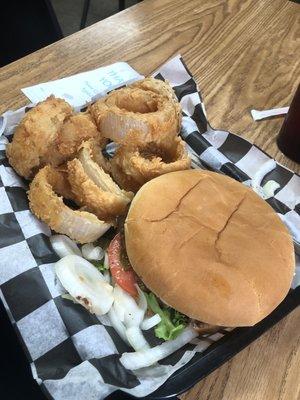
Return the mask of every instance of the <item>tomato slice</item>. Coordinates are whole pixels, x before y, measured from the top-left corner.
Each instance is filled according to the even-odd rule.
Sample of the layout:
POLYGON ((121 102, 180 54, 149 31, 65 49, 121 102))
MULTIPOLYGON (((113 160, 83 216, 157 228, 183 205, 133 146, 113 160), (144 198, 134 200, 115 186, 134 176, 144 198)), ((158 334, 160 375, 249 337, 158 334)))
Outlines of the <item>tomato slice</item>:
POLYGON ((121 236, 119 232, 113 239, 110 243, 108 250, 108 260, 111 273, 115 281, 118 285, 132 296, 137 297, 138 293, 135 285, 136 283, 136 276, 134 270, 130 267, 129 269, 125 269, 123 263, 122 265, 121 256, 122 247, 121 240, 121 236))

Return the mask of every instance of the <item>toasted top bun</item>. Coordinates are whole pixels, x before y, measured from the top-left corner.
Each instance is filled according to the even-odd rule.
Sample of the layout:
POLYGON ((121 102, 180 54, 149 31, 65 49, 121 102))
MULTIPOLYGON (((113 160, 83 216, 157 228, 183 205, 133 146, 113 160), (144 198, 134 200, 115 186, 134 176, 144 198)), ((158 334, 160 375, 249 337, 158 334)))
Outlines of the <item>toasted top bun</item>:
POLYGON ((217 173, 195 170, 188 170, 166 174, 152 180, 144 185, 137 193, 131 205, 125 224, 125 236, 127 253, 133 268, 148 288, 167 304, 190 317, 210 324, 231 327, 253 325, 265 317, 284 299, 290 287, 295 267, 295 260, 292 239, 286 228, 272 208, 253 191, 230 178, 217 173))

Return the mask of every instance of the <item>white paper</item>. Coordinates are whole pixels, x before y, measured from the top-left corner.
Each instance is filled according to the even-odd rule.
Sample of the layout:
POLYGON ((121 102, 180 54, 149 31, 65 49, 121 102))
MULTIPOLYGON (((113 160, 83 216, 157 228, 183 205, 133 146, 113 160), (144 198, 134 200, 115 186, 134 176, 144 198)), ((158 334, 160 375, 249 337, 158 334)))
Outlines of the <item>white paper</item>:
POLYGON ((251 112, 252 117, 255 121, 274 116, 283 115, 287 113, 289 109, 289 107, 281 107, 283 108, 278 108, 266 110, 261 110, 263 111, 252 109, 251 112))
POLYGON ((124 82, 129 83, 143 78, 144 77, 135 71, 131 66, 124 62, 119 62, 108 66, 102 67, 89 71, 70 76, 65 78, 47 82, 21 89, 24 94, 28 97, 31 102, 36 103, 45 99, 52 94, 67 101, 74 107, 78 107, 104 95, 109 91, 123 84, 124 82))

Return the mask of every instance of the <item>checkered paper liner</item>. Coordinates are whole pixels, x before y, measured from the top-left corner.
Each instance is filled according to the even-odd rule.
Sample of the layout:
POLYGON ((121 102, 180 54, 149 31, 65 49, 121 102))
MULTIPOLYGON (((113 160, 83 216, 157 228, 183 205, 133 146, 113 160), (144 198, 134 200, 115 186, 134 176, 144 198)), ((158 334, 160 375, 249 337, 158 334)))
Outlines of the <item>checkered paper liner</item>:
MULTIPOLYGON (((101 399, 119 388, 137 397, 143 397, 156 390, 177 370, 187 364, 197 352, 201 352, 226 334, 225 329, 207 338, 197 339, 154 366, 137 371, 126 370, 118 360, 123 352, 132 351, 122 340, 112 327, 107 317, 97 317, 88 313, 83 307, 61 297, 64 291, 55 277, 54 265, 58 258, 54 253, 49 242, 50 229, 30 213, 26 194, 27 183, 18 176, 9 165, 5 153, 6 143, 11 140, 15 126, 31 106, 27 106, 14 112, 6 112, 2 118, 2 129, 4 133, 0 139, 0 295, 13 325, 22 344, 32 368, 33 375, 49 397, 58 400, 101 399)), ((215 132, 209 131, 201 96, 194 79, 179 55, 165 64, 153 75, 158 78, 169 81, 182 105, 183 113, 182 137, 186 140, 195 168, 207 168, 225 173, 241 182, 249 181, 261 165, 270 157, 256 146, 234 134, 221 131, 215 132)), ((272 178, 281 185, 274 196, 267 201, 287 224, 292 231, 295 238, 299 240, 300 230, 300 177, 295 173, 278 164, 276 168, 265 177, 263 183, 272 178)), ((154 346, 160 342, 151 330, 143 332, 149 343, 154 346)), ((293 284, 294 288, 299 285, 300 261, 297 257, 297 274, 293 284)), ((125 79, 119 86, 127 84, 125 79)))

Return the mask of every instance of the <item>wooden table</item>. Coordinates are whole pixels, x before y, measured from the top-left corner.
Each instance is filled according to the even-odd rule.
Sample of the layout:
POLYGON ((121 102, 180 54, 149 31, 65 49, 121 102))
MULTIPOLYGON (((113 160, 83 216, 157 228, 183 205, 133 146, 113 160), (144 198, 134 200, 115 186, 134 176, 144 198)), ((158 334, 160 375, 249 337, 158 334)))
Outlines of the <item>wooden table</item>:
MULTIPOLYGON (((91 69, 120 60, 127 61, 142 74, 148 74, 176 53, 181 53, 201 88, 209 119, 212 126, 231 131, 250 139, 282 163, 299 172, 300 167, 283 156, 276 146, 275 139, 282 122, 281 118, 257 122, 253 121, 249 112, 251 108, 263 109, 288 105, 299 82, 300 70, 299 56, 300 52, 299 28, 300 24, 300 5, 284 0, 147 0, 137 5, 5 67, 0 70, 1 112, 24 105, 27 101, 19 89, 23 87, 91 69)), ((297 309, 257 341, 181 397, 185 400, 199 399, 204 400, 295 400, 300 398, 300 309, 297 309)))

